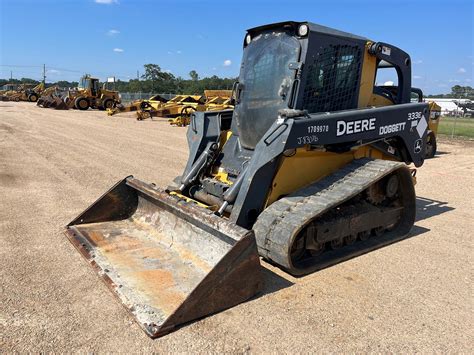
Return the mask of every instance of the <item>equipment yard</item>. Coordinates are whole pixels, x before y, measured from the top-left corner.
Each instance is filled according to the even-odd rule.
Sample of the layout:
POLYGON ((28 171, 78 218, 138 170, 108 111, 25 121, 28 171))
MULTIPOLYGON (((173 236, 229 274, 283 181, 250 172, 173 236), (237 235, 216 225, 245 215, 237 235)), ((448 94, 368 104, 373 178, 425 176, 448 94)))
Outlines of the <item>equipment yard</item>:
POLYGON ((383 248, 297 279, 263 261, 264 291, 240 305, 195 322, 156 340, 150 339, 76 251, 63 233, 66 225, 117 181, 131 174, 144 181, 166 186, 183 171, 188 155, 186 128, 170 126, 167 119, 157 118, 141 122, 136 120, 133 112, 108 118, 102 111, 44 110, 26 102, 1 102, 0 107, 0 315, 0 349, 4 352, 99 352, 149 351, 161 352, 287 352, 395 352, 400 353, 471 352, 474 339, 473 305, 473 237, 474 141, 439 138, 437 157, 425 161, 417 174, 417 218, 408 238, 383 248))

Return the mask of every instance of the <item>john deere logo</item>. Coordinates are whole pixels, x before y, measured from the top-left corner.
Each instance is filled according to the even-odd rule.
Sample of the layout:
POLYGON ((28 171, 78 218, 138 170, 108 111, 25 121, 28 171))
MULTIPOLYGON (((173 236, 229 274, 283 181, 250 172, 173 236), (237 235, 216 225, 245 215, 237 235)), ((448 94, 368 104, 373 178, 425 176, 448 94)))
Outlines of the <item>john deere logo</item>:
POLYGON ((417 154, 421 152, 422 148, 422 141, 423 140, 419 139, 415 141, 414 146, 414 153, 416 153, 417 154))

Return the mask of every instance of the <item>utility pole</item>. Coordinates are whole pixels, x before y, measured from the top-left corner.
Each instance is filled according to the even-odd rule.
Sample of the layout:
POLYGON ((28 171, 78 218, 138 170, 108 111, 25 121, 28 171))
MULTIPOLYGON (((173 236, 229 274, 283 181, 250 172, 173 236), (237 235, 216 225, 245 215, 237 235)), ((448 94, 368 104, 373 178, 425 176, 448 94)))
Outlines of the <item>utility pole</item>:
POLYGON ((43 64, 43 85, 47 84, 45 83, 46 77, 46 71, 45 64, 43 64))
MULTIPOLYGON (((137 70, 137 74, 138 88, 139 93, 141 93, 141 86, 140 86, 141 84, 139 83, 140 79, 139 74, 139 70, 137 70)), ((141 99, 141 94, 140 97, 141 99)))

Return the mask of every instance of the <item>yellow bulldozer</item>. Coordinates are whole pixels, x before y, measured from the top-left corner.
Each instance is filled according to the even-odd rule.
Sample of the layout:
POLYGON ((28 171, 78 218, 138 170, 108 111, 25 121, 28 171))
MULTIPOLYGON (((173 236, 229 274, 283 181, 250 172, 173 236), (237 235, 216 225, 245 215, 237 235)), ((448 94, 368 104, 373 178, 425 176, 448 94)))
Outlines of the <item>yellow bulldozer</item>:
POLYGON ((416 205, 414 174, 424 161, 429 114, 429 103, 411 101, 411 59, 407 53, 393 45, 307 22, 281 22, 249 29, 243 39, 243 57, 239 75, 232 94, 233 110, 193 112, 187 133, 189 157, 183 172, 165 189, 129 176, 120 181, 66 226, 65 234, 151 338, 161 336, 189 322, 234 306, 252 297, 262 289, 261 257, 293 275, 301 276, 398 241, 408 236, 415 221, 416 205), (395 67, 399 84, 389 89, 375 84, 379 69, 388 66, 395 67))

